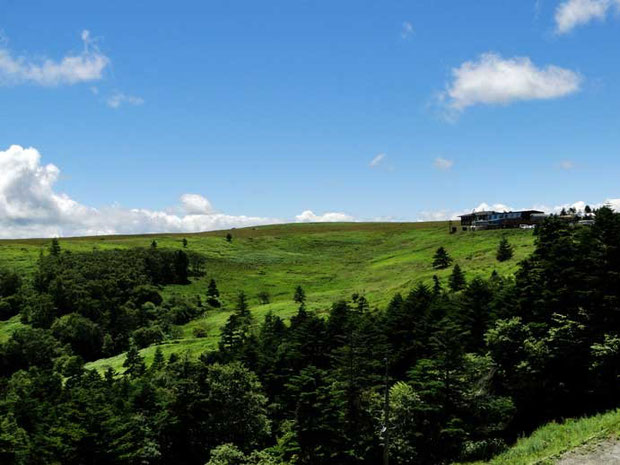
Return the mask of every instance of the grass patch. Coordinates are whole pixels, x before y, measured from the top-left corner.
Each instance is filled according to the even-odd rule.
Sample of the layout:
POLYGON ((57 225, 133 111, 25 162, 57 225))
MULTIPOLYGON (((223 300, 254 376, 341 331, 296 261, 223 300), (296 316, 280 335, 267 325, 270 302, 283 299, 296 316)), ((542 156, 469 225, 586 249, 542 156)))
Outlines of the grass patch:
MULTIPOLYGON (((118 248, 147 247, 156 239, 159 247, 181 249, 183 237, 188 239, 188 249, 204 254, 207 258, 206 275, 192 280, 191 284, 166 286, 162 291, 164 298, 176 294, 193 298, 200 296, 204 299, 209 279, 216 280, 224 304, 222 310, 208 311, 205 317, 179 328, 182 337, 161 346, 167 350, 198 352, 216 347, 219 331, 234 305, 236 294, 242 290, 246 293, 256 321, 260 323, 268 310, 287 318, 297 310, 292 298, 295 287, 300 284, 306 292, 308 309, 325 313, 335 301, 348 298, 355 292, 366 295, 372 307, 384 308, 396 292, 406 293, 419 282, 432 284, 432 276, 436 273, 445 285, 451 269, 436 271, 431 267, 432 257, 438 246, 444 246, 470 279, 476 276, 488 277, 493 270, 504 276, 513 275, 519 262, 533 250, 534 238, 532 231, 520 230, 464 232, 449 235, 447 222, 424 223, 313 223, 276 225, 192 234, 165 234, 68 238, 60 239, 61 249, 77 252, 118 248), (515 257, 511 260, 501 263, 494 259, 498 243, 504 234, 515 248, 515 257), (199 326, 207 331, 207 336, 196 342, 193 331, 199 326), (269 305, 259 305, 259 292, 270 293, 269 305), (234 239, 229 243, 224 239, 229 231, 234 239)), ((50 240, 44 239, 0 240, 0 266, 18 270, 28 277, 35 268, 40 252, 49 248, 50 240)), ((0 324, 0 340, 5 339, 19 324, 5 322, 0 324)), ((88 365, 97 366, 108 363, 117 367, 123 364, 115 357, 88 365)), ((148 360, 155 348, 147 348, 142 351, 148 360)))
POLYGON ((564 453, 584 445, 597 442, 620 434, 620 409, 607 413, 585 418, 568 420, 562 423, 552 422, 536 430, 531 436, 518 440, 516 444, 504 453, 487 462, 473 462, 466 465, 552 465, 564 453))

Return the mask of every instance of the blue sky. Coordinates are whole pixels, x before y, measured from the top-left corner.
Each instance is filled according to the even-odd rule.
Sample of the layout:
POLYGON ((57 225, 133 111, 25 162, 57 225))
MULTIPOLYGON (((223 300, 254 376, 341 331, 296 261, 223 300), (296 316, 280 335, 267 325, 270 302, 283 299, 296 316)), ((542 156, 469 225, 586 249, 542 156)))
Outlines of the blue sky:
POLYGON ((453 0, 365 1, 115 1, 99 2, 0 1, 0 102, 0 167, 1 225, 5 236, 125 231, 121 221, 84 225, 79 213, 65 211, 70 200, 89 213, 106 211, 122 217, 134 208, 181 219, 176 224, 146 222, 129 231, 226 226, 247 215, 257 222, 292 221, 303 211, 312 210, 317 220, 330 211, 356 219, 419 219, 447 217, 485 203, 514 207, 555 206, 582 201, 595 204, 619 197, 620 99, 620 0, 483 0, 467 2, 453 0), (179 199, 190 192, 207 198, 210 206, 197 211, 179 199), (225 215, 226 222, 184 222, 185 215, 225 215), (35 148, 38 158, 25 164, 27 150, 8 150, 11 145, 35 148), (42 170, 50 163, 59 169, 46 183, 42 170), (45 221, 36 216, 43 209, 45 221))

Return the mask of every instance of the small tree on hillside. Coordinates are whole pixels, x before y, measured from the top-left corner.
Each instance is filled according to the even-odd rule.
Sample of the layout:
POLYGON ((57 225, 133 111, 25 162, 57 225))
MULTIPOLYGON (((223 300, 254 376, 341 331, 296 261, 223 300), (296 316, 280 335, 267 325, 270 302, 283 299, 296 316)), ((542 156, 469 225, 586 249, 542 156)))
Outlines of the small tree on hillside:
POLYGON ((306 297, 305 292, 301 286, 297 286, 293 298, 294 302, 298 303, 301 307, 305 307, 305 303, 306 297))
POLYGON ((126 354, 126 358, 123 364, 126 374, 133 378, 136 378, 142 375, 145 371, 145 367, 144 360, 140 354, 135 344, 132 342, 129 349, 126 354))
POLYGON ((184 248, 187 248, 188 246, 188 240, 185 238, 183 238, 182 243, 184 248))
POLYGON ((452 273, 449 278, 449 286, 452 291, 455 292, 462 290, 466 284, 466 280, 463 272, 458 264, 456 264, 453 269, 452 273))
POLYGON ((211 279, 207 291, 207 302, 210 306, 218 308, 222 305, 221 304, 219 298, 220 294, 214 279, 211 279))
POLYGON ((151 243, 151 247, 152 249, 156 249, 158 245, 156 240, 154 238, 151 243))
POLYGON ((449 267, 453 260, 449 255, 445 248, 443 246, 438 248, 433 258, 433 267, 436 269, 444 269, 449 267))
POLYGON ((501 240, 498 246, 496 257, 498 261, 503 262, 508 260, 512 258, 514 253, 513 248, 505 236, 501 240))
POLYGON ((228 243, 232 242, 232 237, 231 233, 227 233, 226 238, 226 240, 228 243))
POLYGON ((60 246, 59 241, 57 238, 53 238, 50 247, 50 251, 51 255, 55 256, 59 255, 61 251, 61 247, 60 246))

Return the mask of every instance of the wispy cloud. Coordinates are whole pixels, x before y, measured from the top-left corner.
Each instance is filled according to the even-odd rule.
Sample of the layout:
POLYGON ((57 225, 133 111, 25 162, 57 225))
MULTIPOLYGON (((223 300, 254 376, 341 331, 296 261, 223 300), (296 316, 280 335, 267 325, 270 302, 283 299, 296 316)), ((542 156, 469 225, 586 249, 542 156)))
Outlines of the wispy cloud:
POLYGON ((128 104, 134 106, 138 106, 144 104, 144 99, 135 96, 129 95, 119 92, 115 92, 106 100, 106 104, 110 107, 115 109, 119 107, 124 104, 128 104))
POLYGON ((440 102, 454 117, 469 107, 482 104, 487 105, 504 105, 519 101, 552 99, 562 97, 579 91, 583 78, 577 73, 567 69, 552 65, 538 67, 527 57, 517 57, 505 59, 496 53, 489 52, 481 55, 477 60, 465 62, 452 70, 452 80, 440 97, 440 102))
POLYGON ((570 160, 562 160, 558 165, 559 168, 566 171, 571 170, 574 168, 574 162, 570 160))
POLYGON ((601 21, 605 19, 609 11, 613 8, 620 9, 620 0, 565 0, 557 6, 555 13, 555 22, 556 26, 555 30, 557 34, 566 34, 575 28, 597 20, 601 21))
POLYGON ((402 39, 406 39, 410 37, 414 34, 414 30, 413 26, 409 21, 408 23, 407 21, 403 23, 401 31, 401 37, 402 39))
POLYGON ((379 153, 370 161, 369 165, 371 168, 375 168, 381 165, 385 160, 387 156, 385 153, 379 153))
POLYGON ((453 166, 455 161, 440 157, 435 158, 433 165, 436 168, 443 171, 450 170, 453 166))
POLYGON ((96 81, 103 77, 103 72, 110 62, 109 58, 99 51, 88 30, 84 30, 81 34, 83 46, 81 53, 68 53, 58 61, 48 58, 35 59, 24 56, 16 56, 4 45, 0 47, 0 85, 8 85, 31 84, 45 86, 71 85, 84 82, 96 81))

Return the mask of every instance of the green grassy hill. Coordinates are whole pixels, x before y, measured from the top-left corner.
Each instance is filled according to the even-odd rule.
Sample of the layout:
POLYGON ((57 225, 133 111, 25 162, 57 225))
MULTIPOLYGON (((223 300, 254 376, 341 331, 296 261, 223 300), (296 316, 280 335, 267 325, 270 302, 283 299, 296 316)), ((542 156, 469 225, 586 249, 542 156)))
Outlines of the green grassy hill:
MULTIPOLYGON (((205 295, 207 284, 212 277, 216 280, 224 303, 224 309, 209 312, 203 317, 179 328, 178 338, 162 345, 164 353, 186 351, 197 354, 217 344, 220 329, 229 314, 225 307, 232 305, 237 291, 244 290, 249 297, 253 312, 258 322, 270 310, 284 317, 292 315, 297 309, 292 299, 293 289, 300 284, 306 292, 310 309, 323 312, 336 300, 350 297, 353 292, 364 294, 372 306, 382 308, 396 292, 406 292, 419 282, 430 283, 434 273, 444 280, 451 270, 436 272, 431 265, 433 253, 440 246, 444 246, 469 278, 478 275, 486 277, 495 269, 502 275, 513 274, 519 261, 532 252, 534 239, 532 232, 527 230, 489 231, 448 233, 448 224, 444 222, 430 223, 337 223, 277 225, 194 234, 174 234, 69 238, 60 240, 63 250, 80 251, 113 248, 148 247, 154 238, 160 248, 181 248, 184 236, 189 242, 188 249, 202 253, 208 258, 206 275, 185 286, 166 286, 163 295, 180 294, 190 296, 205 295), (516 254, 512 260, 500 264, 495 258, 497 244, 504 233, 514 246, 516 254), (257 294, 262 291, 269 292, 271 304, 259 305, 257 294), (205 329, 208 337, 194 338, 195 329, 205 329), (234 239, 229 243, 224 238, 229 231, 234 239)), ((33 270, 41 250, 48 248, 49 240, 0 240, 0 265, 19 270, 27 274, 33 270)), ((0 323, 0 340, 5 339, 12 330, 21 324, 15 319, 0 323)), ((108 365, 118 368, 122 365, 123 355, 90 364, 98 368, 108 365)), ((153 347, 142 350, 148 361, 154 351, 153 347)))
MULTIPOLYGON (((541 427, 530 436, 519 440, 516 444, 507 451, 487 462, 478 462, 460 465, 554 465, 564 453, 577 449, 586 456, 589 448, 605 440, 617 440, 620 435, 620 409, 611 412, 581 419, 572 419, 560 424, 554 422, 541 427)), ((610 463, 601 461, 588 463, 610 463)), ((582 463, 586 463, 585 459, 582 463)))

